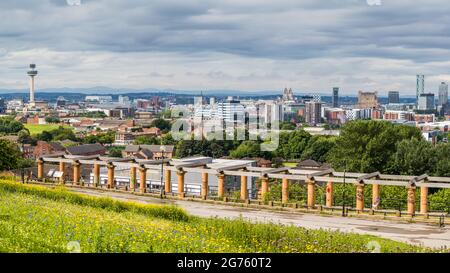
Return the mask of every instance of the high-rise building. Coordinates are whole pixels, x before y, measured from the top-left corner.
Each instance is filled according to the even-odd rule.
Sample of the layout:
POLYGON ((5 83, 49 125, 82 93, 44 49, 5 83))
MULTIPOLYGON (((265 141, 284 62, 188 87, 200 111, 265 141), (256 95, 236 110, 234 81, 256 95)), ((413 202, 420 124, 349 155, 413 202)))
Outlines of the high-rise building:
POLYGON ((428 111, 436 109, 435 108, 435 95, 432 93, 424 93, 419 96, 418 105, 418 110, 428 111))
POLYGON ((438 105, 440 106, 447 105, 448 103, 448 84, 444 82, 442 82, 439 87, 439 98, 438 105))
POLYGON ((358 108, 364 109, 373 108, 378 108, 378 101, 377 92, 367 92, 359 91, 358 96, 358 108))
POLYGON ((322 107, 322 103, 318 102, 310 101, 311 102, 306 102, 305 107, 305 121, 309 124, 314 126, 320 123, 321 123, 321 117, 322 107))
POLYGON ((400 99, 399 92, 397 91, 389 91, 388 96, 388 103, 391 104, 396 104, 400 103, 400 99))
POLYGON ((339 87, 335 87, 333 88, 332 103, 332 107, 336 108, 339 107, 339 87))
POLYGON ((264 113, 264 119, 266 124, 272 124, 275 122, 281 123, 284 119, 284 116, 283 105, 275 102, 271 102, 270 104, 269 102, 265 104, 263 115, 264 113))
POLYGON ((295 101, 295 99, 292 88, 289 89, 285 88, 283 92, 283 101, 288 102, 286 101, 291 101, 291 102, 295 101))
POLYGON ((416 95, 417 105, 419 100, 420 95, 425 93, 425 76, 423 75, 417 75, 416 84, 416 95))

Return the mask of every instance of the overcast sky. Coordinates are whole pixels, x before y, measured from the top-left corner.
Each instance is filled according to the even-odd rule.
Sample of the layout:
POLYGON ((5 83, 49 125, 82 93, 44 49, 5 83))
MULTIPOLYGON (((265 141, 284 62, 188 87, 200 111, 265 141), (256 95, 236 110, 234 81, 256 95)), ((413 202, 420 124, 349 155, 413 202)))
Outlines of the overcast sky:
POLYGON ((331 90, 333 86, 340 86, 343 93, 354 94, 357 90, 376 91, 383 95, 389 90, 399 90, 406 94, 415 94, 415 74, 426 74, 426 91, 437 92, 440 81, 450 81, 450 3, 446 0, 382 0, 380 5, 379 0, 117 0, 82 0, 79 6, 76 0, 1 0, 0 5, 0 88, 26 89, 28 83, 26 72, 29 63, 37 63, 39 74, 36 88, 80 87, 107 86, 115 88, 148 88, 198 90, 230 89, 239 90, 281 90, 285 87, 291 87, 295 90, 321 92, 331 90))

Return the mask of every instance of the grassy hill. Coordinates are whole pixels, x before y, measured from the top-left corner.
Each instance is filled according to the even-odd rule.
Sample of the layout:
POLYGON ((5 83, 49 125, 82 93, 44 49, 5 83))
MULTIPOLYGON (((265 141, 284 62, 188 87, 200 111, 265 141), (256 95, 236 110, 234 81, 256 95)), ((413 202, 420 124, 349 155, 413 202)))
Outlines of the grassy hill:
POLYGON ((284 226, 273 224, 255 224, 242 220, 207 219, 189 216, 181 209, 170 206, 146 205, 103 198, 90 197, 66 191, 62 188, 53 189, 37 186, 24 185, 4 179, 0 181, 0 252, 66 252, 75 251, 101 253, 108 252, 170 252, 245 252, 249 253, 262 252, 304 252, 308 253, 321 252, 369 252, 368 243, 375 241, 381 244, 381 252, 422 252, 430 250, 371 236, 365 236, 320 230, 316 231, 290 226, 284 226))

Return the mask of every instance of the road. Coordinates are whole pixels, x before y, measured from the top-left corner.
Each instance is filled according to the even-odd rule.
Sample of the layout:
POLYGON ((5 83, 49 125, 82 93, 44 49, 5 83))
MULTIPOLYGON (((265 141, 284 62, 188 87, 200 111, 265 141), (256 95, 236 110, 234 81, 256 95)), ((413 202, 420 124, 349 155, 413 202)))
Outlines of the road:
POLYGON ((119 200, 130 201, 152 204, 168 204, 177 206, 186 210, 189 214, 202 217, 215 217, 232 219, 242 217, 255 222, 269 222, 302 227, 312 229, 320 229, 335 230, 352 233, 373 235, 416 245, 421 245, 429 247, 438 248, 445 247, 450 248, 450 227, 440 228, 435 226, 419 223, 404 223, 380 220, 371 220, 352 218, 344 218, 336 216, 324 216, 305 213, 266 210, 262 209, 246 208, 186 201, 165 199, 163 200, 146 196, 140 196, 124 193, 111 192, 76 188, 69 188, 73 191, 93 196, 108 197, 119 200))

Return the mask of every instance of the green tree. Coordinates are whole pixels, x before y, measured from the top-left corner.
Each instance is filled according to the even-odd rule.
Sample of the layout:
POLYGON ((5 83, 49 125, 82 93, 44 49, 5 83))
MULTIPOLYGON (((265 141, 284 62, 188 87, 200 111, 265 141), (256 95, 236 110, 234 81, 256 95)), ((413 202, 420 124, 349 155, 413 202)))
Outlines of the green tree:
POLYGON ((261 144, 255 141, 244 141, 234 150, 230 153, 230 156, 237 159, 249 157, 255 158, 253 157, 263 157, 265 156, 263 152, 261 152, 260 148, 261 144))
POLYGON ((291 132, 281 132, 279 139, 279 146, 277 150, 273 152, 273 156, 282 158, 287 159, 300 159, 304 151, 307 147, 310 139, 311 139, 311 135, 303 130, 298 130, 291 132))
POLYGON ((280 130, 294 130, 296 129, 296 125, 290 122, 284 122, 280 124, 280 130))
POLYGON ((46 117, 45 120, 47 123, 60 123, 60 119, 57 117, 46 117))
POLYGON ((450 177, 450 143, 441 143, 435 147, 436 150, 437 162, 434 175, 436 176, 449 177, 450 177))
POLYGON ((0 139, 0 169, 1 171, 6 170, 13 170, 19 168, 23 160, 22 158, 22 154, 16 144, 9 141, 0 139))
POLYGON ((123 148, 119 147, 113 147, 108 150, 108 155, 111 157, 118 158, 122 158, 122 154, 123 148))
POLYGON ((162 132, 169 132, 171 129, 171 123, 165 119, 159 118, 160 119, 156 119, 151 122, 150 126, 153 127, 159 128, 162 132))
POLYGON ((404 140, 398 143, 396 147, 396 152, 392 155, 388 169, 389 172, 394 174, 411 175, 433 174, 436 165, 438 160, 435 149, 432 144, 424 140, 412 139, 408 140, 404 140))
POLYGON ((302 160, 309 159, 310 159, 314 160, 318 162, 325 163, 330 152, 336 145, 336 138, 332 137, 314 136, 310 140, 308 145, 302 155, 302 160))
POLYGON ((157 145, 161 144, 161 140, 159 139, 155 136, 139 136, 135 138, 134 143, 136 145, 157 145))
POLYGON ((1 118, 0 119, 0 133, 7 134, 15 134, 24 129, 25 128, 23 124, 22 123, 15 120, 11 117, 3 117, 1 118))
POLYGON ((336 169, 344 169, 346 166, 349 171, 358 172, 373 172, 377 171, 384 172, 388 171, 388 164, 392 154, 396 152, 396 144, 403 140, 408 140, 413 138, 418 139, 422 138, 420 130, 414 127, 402 125, 395 125, 389 122, 377 121, 354 121, 346 124, 341 131, 341 135, 337 138, 335 147, 330 152, 328 160, 336 169))

